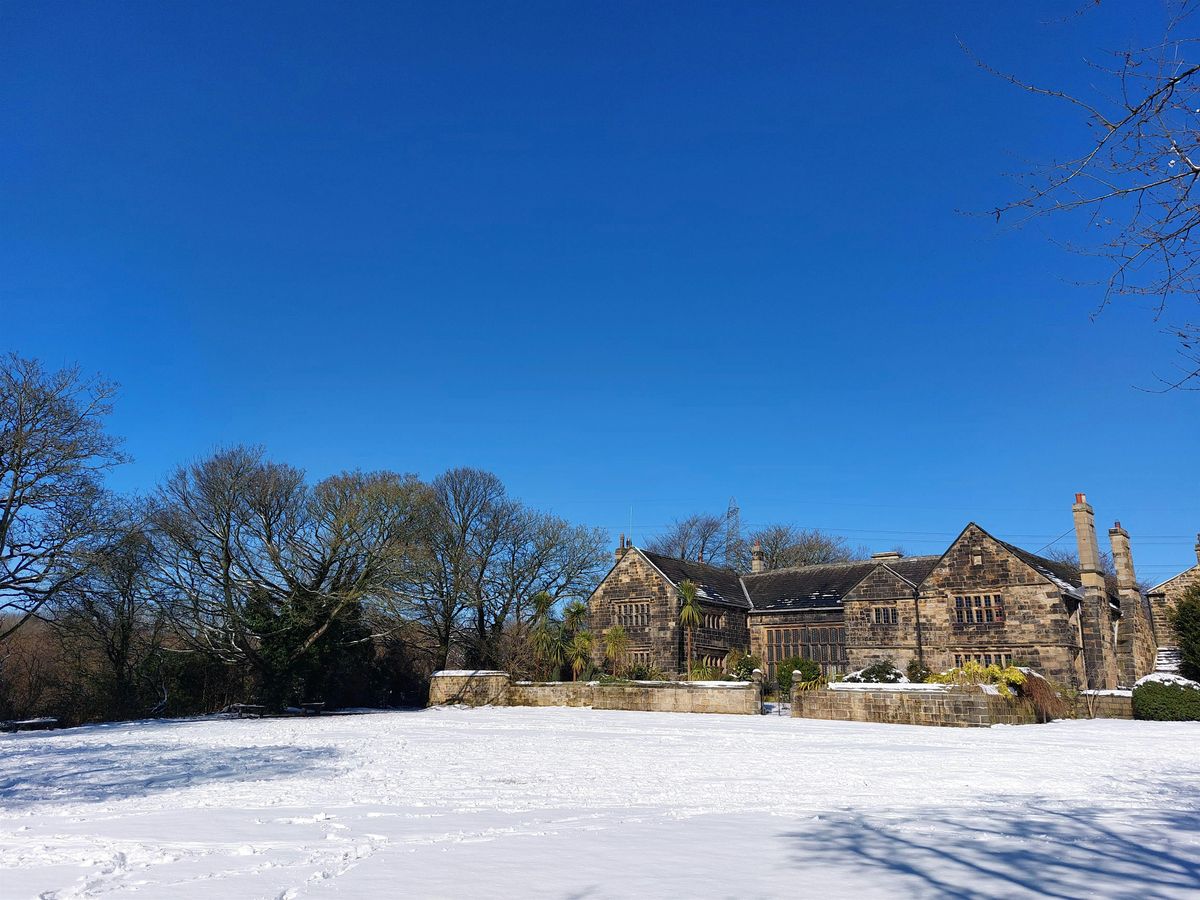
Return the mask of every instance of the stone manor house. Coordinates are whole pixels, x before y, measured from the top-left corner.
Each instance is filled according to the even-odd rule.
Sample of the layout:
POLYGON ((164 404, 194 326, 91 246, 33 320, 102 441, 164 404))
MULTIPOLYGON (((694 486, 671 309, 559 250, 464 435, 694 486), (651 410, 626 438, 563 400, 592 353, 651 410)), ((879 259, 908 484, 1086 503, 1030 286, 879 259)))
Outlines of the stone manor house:
POLYGON ((764 571, 762 550, 755 548, 751 573, 740 576, 725 569, 648 552, 621 541, 615 565, 589 599, 589 624, 596 634, 621 624, 629 634, 629 661, 680 675, 684 670, 684 632, 679 623, 678 584, 689 579, 698 586, 704 622, 694 630, 694 657, 719 668, 730 650, 750 648, 774 677, 778 663, 797 655, 817 661, 825 674, 852 671, 887 658, 902 670, 914 657, 933 670, 945 670, 968 662, 1029 665, 1051 679, 1086 689, 1127 687, 1155 668, 1157 647, 1173 645, 1162 619, 1183 575, 1158 587, 1148 600, 1137 589, 1128 533, 1117 522, 1109 531, 1116 580, 1106 584, 1091 506, 1077 493, 1073 511, 1080 570, 999 540, 972 521, 941 555, 915 556, 879 552, 867 560, 764 571))

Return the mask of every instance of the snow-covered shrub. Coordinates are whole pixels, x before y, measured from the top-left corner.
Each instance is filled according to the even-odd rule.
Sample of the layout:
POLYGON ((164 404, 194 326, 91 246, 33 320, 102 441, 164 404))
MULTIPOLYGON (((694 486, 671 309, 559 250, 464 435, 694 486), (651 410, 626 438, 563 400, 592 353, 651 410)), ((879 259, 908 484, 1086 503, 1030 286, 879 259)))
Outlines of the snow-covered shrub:
POLYGON ((793 681, 808 682, 815 680, 820 676, 820 665, 812 660, 794 655, 777 664, 777 675, 776 679, 781 693, 787 696, 791 691, 793 681), (793 672, 798 671, 802 674, 799 679, 795 679, 793 672))
POLYGON ((1200 721, 1200 683, 1178 676, 1156 672, 1139 680, 1133 690, 1132 700, 1134 717, 1138 719, 1165 721, 1200 721))
POLYGON ((910 680, 895 667, 891 660, 883 660, 858 671, 847 674, 843 680, 852 683, 906 683, 910 680))
POLYGON ((1025 674, 1018 668, 1013 666, 1003 667, 994 664, 987 666, 969 660, 961 667, 939 674, 932 675, 928 680, 933 683, 968 685, 990 684, 995 686, 1003 696, 1012 697, 1015 689, 1025 682, 1025 674))

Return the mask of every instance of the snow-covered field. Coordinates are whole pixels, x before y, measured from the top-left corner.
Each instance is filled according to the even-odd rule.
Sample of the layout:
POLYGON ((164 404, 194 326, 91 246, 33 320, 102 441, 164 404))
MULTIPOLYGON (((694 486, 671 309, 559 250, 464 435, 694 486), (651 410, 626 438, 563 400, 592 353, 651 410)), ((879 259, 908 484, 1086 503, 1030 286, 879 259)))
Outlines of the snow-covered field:
POLYGON ((1014 896, 1195 897, 1200 890, 1200 725, 1104 721, 962 730, 751 717, 513 708, 389 713, 315 719, 152 722, 0 737, 0 896, 57 898, 107 896, 236 898, 361 897, 974 897, 1014 896))

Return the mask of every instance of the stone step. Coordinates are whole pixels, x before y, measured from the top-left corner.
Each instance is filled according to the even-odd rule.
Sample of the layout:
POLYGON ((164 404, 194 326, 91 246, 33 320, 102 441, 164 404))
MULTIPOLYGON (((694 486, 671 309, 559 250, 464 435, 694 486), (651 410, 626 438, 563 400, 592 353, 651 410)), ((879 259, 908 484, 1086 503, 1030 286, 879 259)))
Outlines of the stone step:
POLYGON ((1181 651, 1175 648, 1165 647, 1158 648, 1155 667, 1155 672, 1164 672, 1175 673, 1179 671, 1182 656, 1181 651))

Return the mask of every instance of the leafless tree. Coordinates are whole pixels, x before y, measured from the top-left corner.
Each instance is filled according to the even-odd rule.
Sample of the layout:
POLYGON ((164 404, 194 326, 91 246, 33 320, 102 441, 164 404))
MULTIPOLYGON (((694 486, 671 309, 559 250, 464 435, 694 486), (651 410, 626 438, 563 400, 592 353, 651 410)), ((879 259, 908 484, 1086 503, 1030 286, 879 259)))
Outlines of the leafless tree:
POLYGON ((440 475, 431 485, 432 506, 413 579, 397 593, 401 606, 437 638, 435 666, 444 668, 454 645, 460 644, 469 665, 505 666, 510 643, 521 638, 535 616, 534 596, 545 592, 555 601, 586 597, 601 577, 607 558, 607 537, 602 530, 571 525, 560 518, 529 509, 509 496, 501 480, 489 472, 463 466, 440 475))
POLYGON ((339 622, 361 610, 361 604, 388 592, 409 566, 423 488, 414 478, 390 473, 343 473, 309 488, 300 469, 265 460, 261 450, 239 446, 177 470, 160 489, 153 518, 160 576, 173 617, 192 646, 228 662, 248 665, 260 675, 270 699, 275 704, 290 672, 339 622))
MULTIPOLYGON (((977 60, 979 66, 1028 92, 1058 101, 1079 118, 1079 150, 1067 159, 1041 167, 1023 177, 1028 191, 1021 197, 994 210, 996 218, 1022 221, 1041 216, 1066 217, 1085 230, 1088 237, 1071 245, 1074 250, 1106 258, 1112 265, 1097 313, 1120 295, 1149 299, 1156 319, 1165 321, 1169 302, 1184 303, 1185 315, 1192 315, 1200 289, 1200 251, 1191 242, 1192 231, 1200 222, 1200 195, 1192 196, 1200 171, 1200 49, 1195 16, 1200 0, 1179 0, 1168 5, 1169 16, 1162 39, 1150 47, 1114 52, 1102 63, 1089 63, 1099 79, 1095 97, 1035 85, 977 60)), ((1158 376, 1162 390, 1195 387, 1200 376, 1200 325, 1194 320, 1165 329, 1178 339, 1179 361, 1173 373, 1158 376)))
POLYGON ((10 353, 0 358, 0 620, 1 642, 82 575, 88 558, 87 550, 98 540, 106 500, 101 482, 104 471, 124 460, 117 439, 104 432, 104 419, 110 412, 116 386, 100 379, 85 377, 77 367, 48 372, 39 362, 10 353))
POLYGON ((122 718, 142 712, 138 705, 149 693, 153 660, 162 651, 168 625, 157 600, 154 582, 154 553, 140 509, 128 507, 119 510, 107 531, 109 536, 103 544, 88 551, 84 574, 65 588, 49 607, 51 614, 48 619, 97 696, 97 706, 90 715, 106 718, 122 718))
POLYGON ((701 513, 678 519, 662 534, 648 541, 646 548, 652 552, 680 559, 706 562, 712 565, 737 569, 744 552, 743 542, 738 534, 731 537, 727 532, 727 522, 726 517, 701 513))
POLYGON ((752 546, 757 542, 763 550, 766 570, 846 561, 861 558, 863 554, 851 548, 844 538, 815 529, 804 529, 785 524, 776 524, 760 528, 749 534, 748 543, 752 546))

